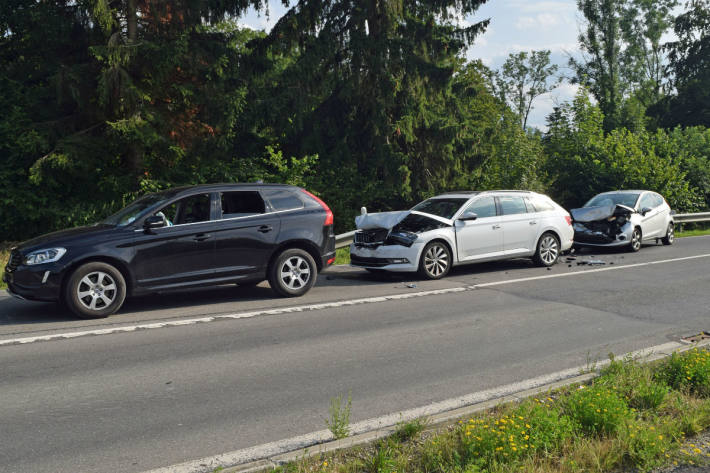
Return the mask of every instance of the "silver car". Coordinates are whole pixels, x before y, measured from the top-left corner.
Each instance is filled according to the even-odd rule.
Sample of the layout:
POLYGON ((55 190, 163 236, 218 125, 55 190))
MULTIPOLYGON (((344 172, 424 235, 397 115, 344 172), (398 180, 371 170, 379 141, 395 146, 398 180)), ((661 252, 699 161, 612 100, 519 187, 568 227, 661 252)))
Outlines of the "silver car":
POLYGON ((468 191, 447 193, 426 200, 407 211, 368 214, 364 208, 362 215, 356 218, 357 230, 350 248, 351 264, 372 271, 417 272, 425 279, 438 279, 445 276, 452 266, 510 258, 531 257, 541 266, 551 266, 557 261, 559 254, 571 248, 573 233, 570 214, 546 196, 528 191, 468 191))
POLYGON ((574 230, 574 243, 576 247, 628 247, 630 251, 637 252, 645 241, 661 241, 665 245, 671 245, 674 240, 674 222, 670 207, 663 197, 655 192, 643 190, 619 190, 599 194, 591 199, 581 208, 571 210, 574 230))

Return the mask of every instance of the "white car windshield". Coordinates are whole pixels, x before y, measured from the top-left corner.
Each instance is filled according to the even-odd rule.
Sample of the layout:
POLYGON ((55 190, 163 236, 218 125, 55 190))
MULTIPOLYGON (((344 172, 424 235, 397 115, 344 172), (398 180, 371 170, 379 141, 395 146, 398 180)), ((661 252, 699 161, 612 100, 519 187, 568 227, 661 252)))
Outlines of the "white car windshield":
POLYGON ((467 198, 431 198, 433 199, 428 199, 416 205, 412 210, 430 214, 449 219, 451 219, 456 213, 468 200, 467 198))
POLYGON ((603 194, 599 194, 587 202, 583 207, 596 207, 621 204, 629 207, 634 208, 640 194, 641 193, 607 193, 603 194))

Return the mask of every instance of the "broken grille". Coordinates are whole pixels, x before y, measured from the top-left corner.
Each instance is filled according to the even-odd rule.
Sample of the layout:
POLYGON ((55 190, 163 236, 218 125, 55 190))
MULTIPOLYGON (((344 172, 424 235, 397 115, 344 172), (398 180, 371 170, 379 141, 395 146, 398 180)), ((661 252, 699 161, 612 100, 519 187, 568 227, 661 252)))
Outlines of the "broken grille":
POLYGON ((382 243, 387 237, 389 230, 385 229, 378 229, 376 230, 362 230, 355 233, 354 238, 354 242, 357 244, 367 244, 382 243))

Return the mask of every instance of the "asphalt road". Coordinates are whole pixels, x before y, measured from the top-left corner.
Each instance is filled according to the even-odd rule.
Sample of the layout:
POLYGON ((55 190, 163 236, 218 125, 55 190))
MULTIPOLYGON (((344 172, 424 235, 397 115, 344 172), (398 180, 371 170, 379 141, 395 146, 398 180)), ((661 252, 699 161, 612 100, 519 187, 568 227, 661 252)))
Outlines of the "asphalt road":
POLYGON ((0 295, 0 340, 95 330, 160 321, 188 321, 196 317, 460 287, 467 290, 396 300, 371 300, 361 304, 133 331, 0 346, 0 472, 138 472, 323 429, 331 396, 352 392, 353 422, 584 364, 589 360, 651 346, 710 329, 710 237, 679 239, 673 247, 650 246, 635 254, 617 252, 585 253, 574 262, 558 264, 549 271, 534 267, 526 259, 459 268, 442 281, 424 282, 403 277, 381 278, 350 268, 334 268, 321 276, 315 289, 300 299, 276 299, 266 285, 253 288, 228 287, 130 300, 121 313, 102 321, 76 321, 53 305, 19 301, 0 295), (602 259, 606 264, 601 267, 575 264, 582 259, 602 259))

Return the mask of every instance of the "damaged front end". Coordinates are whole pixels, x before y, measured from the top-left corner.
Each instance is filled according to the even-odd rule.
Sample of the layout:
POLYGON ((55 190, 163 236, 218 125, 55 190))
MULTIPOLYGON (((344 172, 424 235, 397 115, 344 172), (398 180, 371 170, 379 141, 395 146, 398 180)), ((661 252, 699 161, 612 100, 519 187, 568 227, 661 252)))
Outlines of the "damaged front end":
POLYGON ((366 214, 356 218, 356 225, 359 229, 354 233, 354 247, 375 248, 384 245, 399 245, 407 247, 411 247, 418 238, 419 234, 432 230, 445 227, 450 225, 439 220, 418 212, 388 212, 376 214, 366 214), (389 224, 388 228, 383 226, 389 224))
POLYGON ((633 208, 620 204, 612 205, 574 209, 570 211, 573 219, 574 241, 576 245, 605 246, 620 246, 630 244, 633 231, 631 219, 636 212, 633 208))
POLYGON ((452 225, 443 219, 416 211, 406 211, 404 212, 392 212, 369 214, 364 214, 356 218, 356 224, 358 228, 355 233, 350 253, 351 265, 372 269, 383 268, 389 271, 416 271, 418 263, 418 253, 421 249, 417 243, 426 242, 426 238, 420 235, 428 231, 446 227, 452 225))

